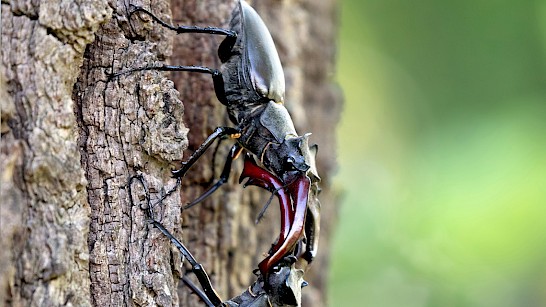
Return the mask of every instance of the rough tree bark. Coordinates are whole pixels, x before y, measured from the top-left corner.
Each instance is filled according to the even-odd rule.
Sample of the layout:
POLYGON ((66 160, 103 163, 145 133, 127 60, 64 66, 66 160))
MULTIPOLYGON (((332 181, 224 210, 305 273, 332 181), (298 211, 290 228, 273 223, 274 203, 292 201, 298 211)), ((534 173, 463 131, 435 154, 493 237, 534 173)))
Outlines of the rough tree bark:
MULTIPOLYGON (((108 81, 108 73, 165 61, 175 64, 194 64, 217 67, 216 49, 221 38, 208 35, 174 35, 153 22, 137 18, 130 24, 127 19, 130 3, 145 7, 164 20, 172 21, 171 7, 176 24, 227 26, 234 4, 231 0, 143 1, 6 1, 2 0, 2 62, 0 99, 2 111, 0 239, 0 305, 27 306, 119 306, 123 305, 202 306, 201 302, 178 280, 184 273, 178 251, 146 219, 145 213, 140 207, 144 194, 140 184, 129 185, 129 177, 141 174, 151 192, 152 201, 164 195, 176 182, 170 178, 170 170, 191 153, 216 126, 229 125, 224 107, 215 99, 210 76, 184 73, 168 74, 152 71, 124 75, 108 81)), ((335 198, 330 188, 330 180, 335 167, 335 143, 334 130, 340 110, 340 97, 332 81, 334 55, 335 13, 334 1, 284 1, 264 0, 251 2, 269 26, 280 54, 287 78, 286 104, 300 133, 313 131, 312 140, 320 145, 318 165, 323 181, 321 198, 323 215, 319 256, 306 276, 311 286, 303 290, 304 306, 324 306, 327 274, 329 237, 336 214, 335 198)), ((237 182, 242 165, 236 161, 229 183, 206 202, 181 213, 181 205, 201 194, 218 175, 229 145, 224 142, 204 156, 184 179, 180 190, 168 196, 155 212, 165 226, 186 244, 207 270, 215 287, 225 300, 239 294, 255 280, 252 272, 278 234, 278 217, 273 204, 261 224, 254 225, 254 219, 269 196, 256 188, 243 189, 237 182)))

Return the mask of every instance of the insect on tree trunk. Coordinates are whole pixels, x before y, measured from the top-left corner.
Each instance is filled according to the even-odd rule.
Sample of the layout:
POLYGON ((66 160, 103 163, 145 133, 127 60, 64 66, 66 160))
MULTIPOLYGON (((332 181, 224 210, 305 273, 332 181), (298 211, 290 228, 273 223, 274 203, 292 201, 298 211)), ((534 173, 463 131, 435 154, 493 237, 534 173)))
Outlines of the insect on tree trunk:
MULTIPOLYGON (((167 61, 173 64, 219 67, 216 50, 222 37, 200 34, 175 35, 148 18, 134 16, 131 23, 127 19, 132 4, 145 7, 164 20, 177 24, 227 27, 235 3, 231 1, 80 1, 2 1, 2 45, 0 98, 2 111, 0 241, 0 305, 27 306, 135 306, 204 306, 179 279, 186 273, 179 253, 161 233, 150 225, 142 208, 145 196, 142 185, 128 182, 132 175, 141 175, 154 202, 176 184, 169 172, 191 154, 215 127, 229 125, 225 109, 215 98, 211 76, 187 73, 137 72, 109 80, 107 75, 122 70, 167 61)), ((311 285, 302 291, 304 306, 321 306, 325 300, 330 234, 336 214, 336 199, 329 186, 335 163, 335 129, 342 101, 332 81, 334 55, 335 13, 334 1, 280 1, 266 0, 251 2, 269 27, 280 55, 287 81, 286 105, 300 133, 313 132, 311 141, 319 144, 318 167, 323 181, 321 239, 318 257, 304 277, 311 285)), ((181 207, 202 193, 218 176, 229 147, 228 140, 210 150, 183 178, 181 189, 167 196, 154 212, 167 229, 182 241, 205 267, 223 300, 240 294, 256 279, 252 272, 269 248, 279 230, 278 210, 274 201, 258 226, 253 221, 270 196, 254 186, 244 190, 237 180, 243 165, 236 159, 230 181, 205 202, 182 212, 181 207)))

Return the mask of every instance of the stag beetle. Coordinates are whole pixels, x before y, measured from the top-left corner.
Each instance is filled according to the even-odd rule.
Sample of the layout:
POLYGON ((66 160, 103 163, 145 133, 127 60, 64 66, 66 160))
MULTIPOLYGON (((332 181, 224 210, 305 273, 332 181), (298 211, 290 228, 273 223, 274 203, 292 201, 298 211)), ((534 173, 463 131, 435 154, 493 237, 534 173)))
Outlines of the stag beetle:
POLYGON ((219 127, 209 136, 180 168, 172 172, 175 178, 182 178, 189 169, 204 153, 216 139, 228 136, 236 141, 229 153, 219 180, 202 195, 184 208, 189 208, 206 198, 219 188, 229 177, 232 162, 244 150, 258 161, 246 159, 245 166, 241 179, 249 178, 248 184, 254 184, 276 193, 281 202, 281 232, 277 241, 266 258, 259 265, 260 274, 266 279, 275 265, 284 258, 292 254, 310 263, 316 255, 319 230, 320 205, 316 196, 320 179, 315 164, 317 145, 309 146, 308 139, 310 134, 298 135, 288 111, 284 106, 285 84, 283 69, 271 35, 263 21, 254 9, 244 1, 240 0, 233 11, 229 29, 211 27, 173 26, 164 22, 145 9, 137 7, 130 13, 129 18, 137 13, 144 13, 164 27, 180 33, 205 33, 226 36, 218 48, 218 55, 222 64, 219 70, 200 66, 178 66, 166 65, 141 67, 114 74, 113 77, 130 72, 149 70, 172 71, 187 71, 211 74, 216 95, 219 101, 227 107, 228 116, 236 127, 219 127), (296 245, 305 239, 305 251, 296 251, 296 245))

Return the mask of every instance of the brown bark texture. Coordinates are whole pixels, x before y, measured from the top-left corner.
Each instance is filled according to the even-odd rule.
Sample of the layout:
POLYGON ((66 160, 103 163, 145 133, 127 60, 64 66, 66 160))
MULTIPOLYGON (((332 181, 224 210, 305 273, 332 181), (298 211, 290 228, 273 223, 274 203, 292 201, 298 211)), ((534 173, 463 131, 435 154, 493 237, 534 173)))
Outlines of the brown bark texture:
MULTIPOLYGON (((147 202, 146 186, 152 205, 164 196, 163 201, 154 207, 154 217, 187 246, 206 269, 214 286, 224 300, 239 295, 256 280, 252 272, 279 234, 278 209, 274 200, 262 222, 256 225, 254 220, 270 195, 256 187, 243 188, 238 181, 243 159, 235 160, 229 181, 207 200, 186 211, 182 206, 200 195, 217 179, 232 141, 226 140, 212 146, 183 179, 180 188, 169 194, 176 183, 169 173, 189 156, 217 126, 231 126, 224 107, 215 97, 210 75, 145 71, 126 74, 110 79, 112 73, 153 64, 200 65, 217 68, 220 64, 215 52, 223 37, 203 34, 175 34, 145 17, 128 18, 133 4, 146 8, 163 20, 175 24, 227 27, 235 2, 230 0, 120 1, 2 0, 2 42, 0 96, 2 120, 0 154, 1 175, 0 238, 0 306, 204 306, 180 279, 185 274, 197 282, 171 242, 149 223, 144 208, 147 202), (135 174, 141 176, 142 181, 130 181, 135 174)), ((294 1, 264 0, 250 1, 269 27, 280 55, 287 81, 286 103, 299 133, 312 132, 311 142, 319 144, 318 167, 322 180, 320 197, 322 205, 321 239, 318 256, 305 276, 310 285, 302 290, 303 306, 325 306, 330 238, 336 215, 336 198, 331 189, 331 178, 335 169, 335 129, 341 106, 340 95, 332 80, 334 70, 336 10, 334 1, 294 1)))

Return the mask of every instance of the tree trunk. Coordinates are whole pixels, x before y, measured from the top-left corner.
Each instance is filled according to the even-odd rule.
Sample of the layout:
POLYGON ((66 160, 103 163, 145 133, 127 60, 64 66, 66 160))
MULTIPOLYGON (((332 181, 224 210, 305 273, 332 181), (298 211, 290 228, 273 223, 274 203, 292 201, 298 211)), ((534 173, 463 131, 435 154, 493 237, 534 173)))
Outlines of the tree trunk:
MULTIPOLYGON (((172 64, 220 67, 215 51, 222 38, 203 34, 175 35, 148 18, 133 17, 129 23, 130 3, 150 9, 158 17, 171 23, 227 27, 235 3, 231 1, 94 1, 21 1, 2 2, 2 64, 0 97, 2 110, 0 245, 0 304, 19 306, 119 306, 123 305, 200 306, 204 304, 178 279, 186 273, 179 252, 146 218, 146 186, 153 204, 166 195, 162 203, 154 207, 155 217, 189 248, 206 269, 217 291, 225 299, 241 294, 256 279, 252 272, 276 238, 279 217, 274 203, 258 226, 253 221, 270 195, 254 187, 243 190, 237 181, 243 165, 236 159, 229 182, 206 201, 191 209, 182 211, 180 207, 202 193, 219 175, 230 144, 227 140, 212 148, 185 176, 180 189, 165 195, 176 184, 169 171, 188 157, 215 127, 230 125, 224 108, 215 97, 210 76, 188 73, 136 72, 109 79, 108 74, 169 60, 172 64), (142 182, 129 180, 134 175, 142 176, 142 182)), ((335 165, 335 127, 340 111, 340 96, 331 80, 334 59, 335 9, 333 1, 263 1, 251 3, 269 26, 280 54, 287 80, 286 104, 300 133, 313 132, 312 141, 319 144, 318 168, 323 180, 321 242, 317 259, 305 276, 311 287, 303 288, 304 306, 321 306, 325 300, 329 238, 336 214, 335 197, 329 188, 335 165)))

